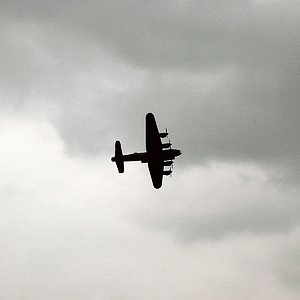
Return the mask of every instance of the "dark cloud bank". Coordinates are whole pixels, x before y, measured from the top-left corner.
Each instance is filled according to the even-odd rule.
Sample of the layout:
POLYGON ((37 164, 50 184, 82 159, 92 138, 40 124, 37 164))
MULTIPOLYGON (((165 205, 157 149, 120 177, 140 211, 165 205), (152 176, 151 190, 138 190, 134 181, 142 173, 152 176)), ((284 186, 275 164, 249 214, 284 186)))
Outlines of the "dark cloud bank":
POLYGON ((59 105, 62 114, 56 124, 59 131, 71 151, 95 154, 108 149, 107 144, 115 137, 125 137, 128 144, 143 147, 143 131, 136 128, 144 126, 144 114, 150 110, 157 114, 161 126, 169 126, 175 142, 185 150, 185 162, 213 160, 249 161, 280 166, 299 172, 300 151, 299 114, 300 109, 299 94, 299 56, 300 44, 298 34, 300 25, 298 4, 294 1, 283 2, 273 1, 263 3, 251 1, 152 2, 128 1, 119 3, 108 1, 95 2, 65 1, 46 3, 42 1, 10 1, 1 5, 4 42, 2 49, 7 54, 1 62, 7 84, 12 84, 23 93, 29 87, 59 105), (106 95, 97 87, 97 83, 88 81, 85 87, 78 87, 79 71, 89 74, 109 69, 98 56, 104 50, 112 68, 110 81, 114 82, 114 74, 124 71, 121 81, 129 75, 130 89, 108 91, 106 95), (11 35, 12 31, 23 36, 24 42, 17 44, 11 35), (129 65, 127 70, 123 70, 121 65, 129 65), (74 93, 66 92, 74 88, 74 93))

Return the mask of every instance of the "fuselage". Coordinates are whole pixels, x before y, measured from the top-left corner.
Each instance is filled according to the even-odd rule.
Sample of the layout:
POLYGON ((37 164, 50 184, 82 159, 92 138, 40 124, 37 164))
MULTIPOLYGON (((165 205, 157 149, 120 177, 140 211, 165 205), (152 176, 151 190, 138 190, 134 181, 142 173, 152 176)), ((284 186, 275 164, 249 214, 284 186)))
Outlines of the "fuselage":
MULTIPOLYGON (((162 150, 158 152, 152 153, 147 152, 135 153, 125 155, 121 156, 124 161, 140 161, 143 163, 147 163, 152 160, 156 160, 158 159, 163 161, 167 161, 172 160, 176 157, 180 155, 181 155, 181 151, 176 149, 168 149, 166 150, 162 150)), ((114 156, 111 161, 115 161, 114 156)))

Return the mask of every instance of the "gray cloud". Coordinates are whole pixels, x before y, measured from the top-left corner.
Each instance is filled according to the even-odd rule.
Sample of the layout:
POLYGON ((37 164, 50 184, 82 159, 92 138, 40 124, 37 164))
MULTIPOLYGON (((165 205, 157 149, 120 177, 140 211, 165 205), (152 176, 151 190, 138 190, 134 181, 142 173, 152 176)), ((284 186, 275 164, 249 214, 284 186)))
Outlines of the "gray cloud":
POLYGON ((280 279, 288 285, 289 286, 298 289, 300 288, 300 275, 299 264, 298 264, 300 259, 299 254, 299 248, 298 250, 297 247, 290 249, 286 256, 283 258, 279 267, 279 273, 280 279))
POLYGON ((188 243, 196 241, 200 239, 217 239, 233 235, 244 233, 264 234, 289 232, 290 229, 298 225, 299 215, 291 210, 299 208, 297 206, 293 208, 292 207, 283 213, 276 206, 276 204, 272 203, 272 207, 265 207, 265 205, 260 206, 257 204, 253 207, 244 207, 240 209, 236 209, 232 208, 232 211, 224 213, 226 214, 215 212, 212 214, 191 213, 183 216, 181 215, 166 215, 159 218, 157 217, 149 223, 158 229, 171 234, 177 239, 184 243, 188 243))
POLYGON ((175 142, 185 150, 184 162, 214 160, 251 161, 299 170, 299 115, 298 56, 300 45, 297 35, 299 26, 297 3, 293 1, 260 3, 251 1, 229 3, 225 1, 205 2, 140 2, 132 1, 120 3, 102 1, 98 3, 66 1, 46 3, 38 1, 12 1, 1 4, 3 41, 1 67, 6 73, 0 84, 10 90, 22 91, 13 99, 18 99, 18 105, 35 94, 59 106, 60 114, 54 121, 70 152, 95 154, 108 149, 107 144, 112 142, 113 137, 127 139, 123 141, 138 148, 143 147, 143 127, 143 115, 150 110, 157 114, 160 127, 169 126, 175 142), (100 81, 105 78, 109 74, 108 85, 100 81))
POLYGON ((174 184, 178 189, 174 189, 170 186, 168 190, 168 199, 163 195, 158 195, 156 200, 146 199, 148 204, 141 207, 137 206, 135 219, 146 228, 158 231, 170 235, 183 244, 187 244, 201 240, 214 240, 248 233, 257 235, 276 234, 287 234, 299 227, 299 203, 298 198, 299 188, 284 188, 280 186, 275 187, 265 176, 261 174, 261 170, 250 168, 246 165, 225 168, 221 165, 216 164, 202 169, 194 168, 194 170, 180 170, 180 174, 176 176, 174 184))
POLYGON ((103 1, 97 3, 88 0, 84 4, 79 1, 63 1, 47 3, 39 1, 11 1, 7 3, 2 3, 2 11, 4 15, 17 20, 28 20, 39 23, 54 26, 58 24, 59 28, 68 32, 87 42, 89 38, 102 44, 120 55, 125 59, 144 67, 163 69, 175 68, 192 69, 202 67, 213 68, 229 64, 265 65, 292 64, 291 58, 297 58, 299 43, 297 36, 297 26, 299 26, 298 4, 294 1, 282 2, 274 1, 260 5, 252 1, 236 2, 228 1, 177 2, 171 1, 158 2, 138 1, 117 2, 103 1))
POLYGON ((282 243, 278 248, 278 256, 276 257, 276 261, 273 262, 274 270, 277 274, 281 281, 289 287, 295 290, 295 293, 297 293, 300 287, 300 280, 299 257, 299 242, 298 244, 299 236, 299 226, 295 231, 291 232, 291 233, 285 243, 282 243))

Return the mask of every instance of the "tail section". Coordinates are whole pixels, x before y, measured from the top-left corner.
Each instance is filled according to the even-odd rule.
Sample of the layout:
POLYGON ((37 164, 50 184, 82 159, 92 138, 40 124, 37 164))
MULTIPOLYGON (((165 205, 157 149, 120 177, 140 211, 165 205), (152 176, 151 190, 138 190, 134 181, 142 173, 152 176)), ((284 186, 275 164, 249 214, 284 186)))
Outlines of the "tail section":
POLYGON ((115 144, 115 158, 114 156, 111 160, 116 163, 119 173, 124 173, 124 163, 122 150, 120 141, 116 141, 115 144))

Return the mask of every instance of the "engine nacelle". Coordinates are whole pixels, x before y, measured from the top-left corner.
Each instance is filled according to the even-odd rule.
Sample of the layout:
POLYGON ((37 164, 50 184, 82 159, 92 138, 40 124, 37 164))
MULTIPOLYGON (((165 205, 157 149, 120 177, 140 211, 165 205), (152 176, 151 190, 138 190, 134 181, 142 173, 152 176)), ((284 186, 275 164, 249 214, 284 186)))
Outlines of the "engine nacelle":
POLYGON ((165 166, 171 166, 173 163, 173 161, 164 161, 163 164, 165 166))
POLYGON ((163 149, 168 148, 170 148, 172 144, 170 142, 168 143, 163 143, 162 146, 163 149))
POLYGON ((164 138, 168 136, 168 133, 166 132, 162 132, 164 133, 159 133, 159 136, 162 138, 164 138))
POLYGON ((173 172, 170 170, 164 170, 163 173, 163 175, 167 176, 171 174, 173 172))
POLYGON ((159 134, 160 138, 164 138, 168 136, 167 127, 165 132, 160 132, 159 134))

